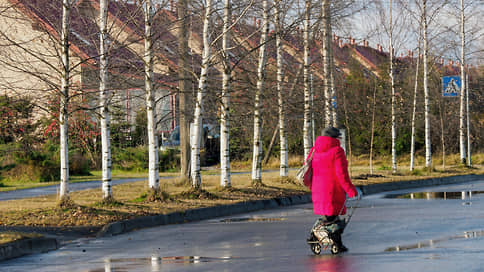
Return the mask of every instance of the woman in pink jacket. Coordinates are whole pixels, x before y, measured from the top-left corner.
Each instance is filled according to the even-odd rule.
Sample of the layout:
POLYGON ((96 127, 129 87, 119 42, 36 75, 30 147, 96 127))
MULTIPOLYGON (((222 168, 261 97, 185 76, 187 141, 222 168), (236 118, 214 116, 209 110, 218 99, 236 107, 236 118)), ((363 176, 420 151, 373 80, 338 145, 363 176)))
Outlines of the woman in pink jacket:
MULTIPOLYGON (((312 161, 313 175, 311 188, 314 214, 322 216, 315 223, 313 229, 320 225, 327 225, 334 224, 333 230, 330 237, 338 248, 338 252, 343 252, 348 250, 342 243, 341 236, 345 226, 344 220, 342 220, 337 216, 346 214, 346 210, 345 203, 347 194, 349 198, 359 196, 356 188, 351 182, 348 172, 348 165, 344 151, 340 146, 339 138, 341 134, 339 130, 333 127, 328 127, 323 130, 323 136, 318 136, 309 155, 314 152, 312 161)), ((315 239, 312 231, 310 239, 315 239)))

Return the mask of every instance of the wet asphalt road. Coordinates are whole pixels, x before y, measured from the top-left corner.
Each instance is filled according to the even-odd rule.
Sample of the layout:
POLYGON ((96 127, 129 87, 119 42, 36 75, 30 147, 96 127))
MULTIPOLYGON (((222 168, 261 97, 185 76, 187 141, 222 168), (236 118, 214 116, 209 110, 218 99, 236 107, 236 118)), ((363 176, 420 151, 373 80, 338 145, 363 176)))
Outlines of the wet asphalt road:
MULTIPOLYGON (((484 271, 484 194, 477 193, 484 190, 484 181, 467 184, 427 188, 436 192, 456 192, 445 195, 447 199, 417 199, 420 195, 425 197, 440 196, 444 194, 431 194, 413 195, 415 199, 388 199, 382 194, 367 196, 358 202, 351 201, 349 205, 357 205, 354 215, 343 236, 343 241, 350 251, 334 257, 328 250, 318 256, 314 256, 305 241, 309 230, 316 218, 312 213, 311 205, 302 205, 186 224, 163 226, 100 239, 84 239, 76 240, 60 249, 53 252, 28 256, 0 263, 0 271, 150 271, 330 271, 347 272, 370 271, 484 271), (458 198, 448 199, 451 195, 458 198), (469 191, 473 192, 470 199, 469 191)), ((428 191, 421 189, 413 191, 428 191)))

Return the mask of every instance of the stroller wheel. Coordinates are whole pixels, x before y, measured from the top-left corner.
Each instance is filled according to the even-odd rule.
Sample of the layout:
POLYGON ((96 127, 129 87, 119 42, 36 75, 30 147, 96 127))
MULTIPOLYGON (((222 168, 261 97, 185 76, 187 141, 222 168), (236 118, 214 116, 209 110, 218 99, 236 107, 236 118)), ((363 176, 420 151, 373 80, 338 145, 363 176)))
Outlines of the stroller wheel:
POLYGON ((321 245, 318 243, 314 244, 311 244, 311 249, 314 254, 319 255, 321 252, 321 245))
POLYGON ((331 247, 331 250, 332 254, 338 254, 340 251, 339 247, 335 244, 334 243, 331 247))

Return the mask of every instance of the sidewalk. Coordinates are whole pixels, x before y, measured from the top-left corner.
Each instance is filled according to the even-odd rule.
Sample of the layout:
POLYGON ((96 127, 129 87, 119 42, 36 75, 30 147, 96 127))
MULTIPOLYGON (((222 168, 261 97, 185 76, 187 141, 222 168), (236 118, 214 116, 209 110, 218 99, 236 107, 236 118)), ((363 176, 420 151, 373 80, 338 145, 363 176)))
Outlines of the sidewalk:
MULTIPOLYGON (((167 214, 141 217, 133 219, 110 223, 101 228, 82 228, 78 227, 72 228, 35 228, 36 231, 43 231, 51 234, 60 233, 81 234, 85 236, 93 236, 100 237, 116 235, 132 231, 138 229, 170 224, 176 224, 185 223, 249 212, 266 209, 272 209, 286 206, 311 203, 311 194, 305 194, 286 197, 243 202, 229 205, 224 205, 188 210, 184 212, 176 212, 167 214)), ((377 184, 373 184, 360 187, 364 195, 374 194, 387 191, 453 184, 484 180, 484 175, 464 175, 460 176, 396 182, 392 182, 377 184)), ((45 252, 57 249, 62 241, 54 236, 34 239, 29 239, 17 241, 0 246, 0 261, 17 257, 28 254, 45 252)), ((32 231, 32 228, 22 227, 8 228, 8 230, 26 231, 32 231)), ((5 227, 0 230, 7 230, 5 227)))

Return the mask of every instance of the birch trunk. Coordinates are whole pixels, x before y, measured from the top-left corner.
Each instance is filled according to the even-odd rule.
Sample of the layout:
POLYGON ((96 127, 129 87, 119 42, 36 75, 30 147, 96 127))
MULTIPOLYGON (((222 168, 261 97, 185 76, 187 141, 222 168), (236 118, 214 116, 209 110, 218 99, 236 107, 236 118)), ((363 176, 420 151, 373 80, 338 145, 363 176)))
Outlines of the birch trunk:
POLYGON ((203 101, 207 86, 207 82, 210 54, 210 45, 209 28, 212 4, 211 0, 207 0, 205 10, 203 30, 203 48, 201 70, 195 108, 193 130, 193 140, 191 148, 191 171, 192 187, 199 190, 201 186, 200 165, 200 143, 202 136, 202 123, 203 101))
POLYGON ((304 31, 303 35, 304 45, 304 101, 304 117, 303 136, 304 154, 304 158, 307 157, 312 146, 310 138, 311 118, 310 92, 310 60, 310 48, 309 44, 310 30, 311 0, 305 0, 305 10, 304 31))
POLYGON ((334 57, 333 51, 332 32, 332 23, 331 10, 329 6, 328 17, 327 15, 328 19, 327 26, 329 35, 328 39, 329 39, 328 47, 329 57, 329 76, 331 103, 331 109, 332 115, 331 119, 333 128, 334 127, 338 127, 337 108, 337 98, 334 74, 335 70, 334 57))
POLYGON ((389 16, 389 20, 390 28, 389 26, 390 43, 389 47, 390 57, 390 68, 391 90, 391 108, 392 136, 392 172, 395 173, 397 172, 396 146, 396 123, 395 100, 395 85, 393 65, 394 52, 393 43, 393 34, 392 1, 390 0, 389 5, 389 11, 390 9, 389 16))
POLYGON ((415 82, 414 90, 413 105, 412 115, 411 126, 411 140, 410 161, 410 171, 414 171, 415 161, 415 132, 416 110, 417 104, 418 82, 419 65, 420 61, 420 38, 419 41, 416 67, 415 82))
POLYGON ((461 20, 460 24, 461 38, 461 61, 460 65, 461 71, 461 78, 460 101, 459 130, 460 154, 460 159, 462 164, 466 164, 466 157, 465 134, 465 71, 464 67, 465 63, 465 23, 464 4, 464 0, 460 0, 460 10, 461 20))
MULTIPOLYGON (((331 117, 333 127, 338 127, 337 108, 337 96, 336 92, 337 92, 335 84, 334 73, 334 59, 333 54, 331 49, 330 52, 330 83, 331 97, 331 101, 332 107, 331 105, 332 119, 331 117)), ((332 43, 330 43, 330 48, 332 47, 332 43)))
POLYGON ((428 78, 428 69, 427 64, 428 50, 427 23, 426 6, 427 0, 423 0, 422 10, 423 30, 423 44, 424 48, 423 57, 423 67, 424 71, 423 78, 424 95, 424 99, 425 131, 425 139, 426 161, 426 166, 430 171, 431 165, 431 143, 430 132, 431 134, 430 127, 430 116, 429 107, 430 103, 429 99, 428 78))
POLYGON ((158 144, 156 133, 156 112, 155 97, 153 85, 153 59, 152 36, 153 12, 153 7, 152 0, 146 0, 145 5, 145 51, 144 55, 145 75, 146 110, 147 112, 147 127, 149 162, 149 188, 154 191, 158 191, 160 187, 159 182, 158 144))
POLYGON ((280 17, 280 1, 276 1, 275 6, 275 17, 276 39, 277 70, 277 84, 278 102, 279 126, 280 148, 280 177, 288 177, 288 153, 287 146, 286 127, 285 110, 285 106, 283 94, 283 80, 284 76, 283 69, 283 60, 282 37, 282 27, 280 17))
POLYGON ((221 176, 220 183, 222 187, 231 187, 230 164, 229 139, 229 113, 230 91, 230 86, 231 74, 229 52, 229 43, 230 37, 229 32, 231 13, 231 0, 225 0, 224 13, 223 35, 222 40, 223 59, 224 69, 222 87, 221 123, 220 144, 221 176))
POLYGON ((261 176, 262 148, 261 129, 262 118, 261 120, 262 109, 260 100, 264 89, 265 74, 266 60, 267 62, 266 52, 269 23, 268 0, 263 0, 263 15, 262 30, 260 42, 258 67, 257 74, 257 82, 254 109, 254 129, 253 150, 252 173, 252 183, 255 185, 260 185, 262 181, 261 176))
POLYGON ((69 70, 70 72, 69 61, 69 17, 71 5, 70 0, 63 0, 62 26, 61 37, 61 57, 63 68, 62 72, 61 85, 60 114, 59 120, 60 126, 60 168, 61 174, 60 179, 59 198, 61 202, 69 198, 68 192, 69 172, 68 145, 68 115, 69 93, 69 70))
POLYGON ((108 0, 100 0, 100 15, 99 19, 100 23, 100 85, 99 89, 100 97, 101 134, 102 152, 102 196, 103 200, 108 200, 112 198, 111 169, 111 158, 110 135, 110 114, 108 106, 109 91, 107 90, 108 72, 107 41, 107 24, 108 0))
POLYGON ((179 120, 180 142, 180 158, 181 176, 186 180, 190 180, 190 154, 189 119, 188 100, 190 89, 190 82, 188 79, 189 64, 188 63, 188 29, 187 0, 179 0, 177 5, 179 34, 178 35, 178 59, 179 93, 179 120))
POLYGON ((330 0, 323 0, 322 9, 323 34, 322 48, 323 68, 323 77, 324 75, 323 83, 323 87, 325 103, 324 106, 325 118, 324 122, 326 127, 331 126, 332 124, 331 100, 330 81, 330 66, 329 55, 330 37, 331 33, 327 32, 329 31, 328 27, 330 18, 330 0))

